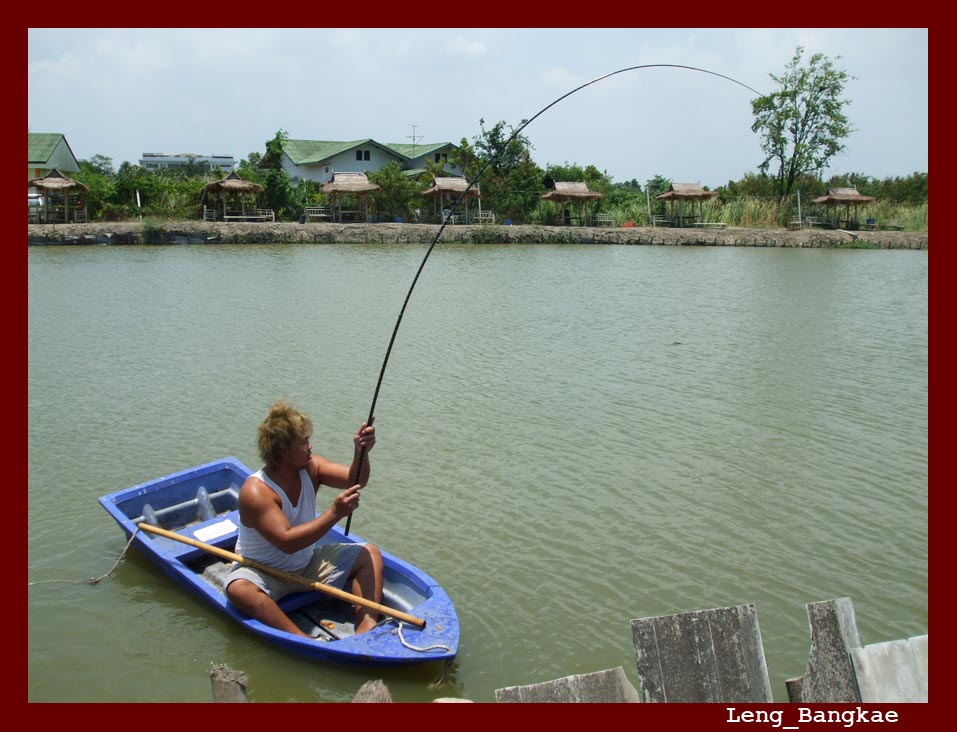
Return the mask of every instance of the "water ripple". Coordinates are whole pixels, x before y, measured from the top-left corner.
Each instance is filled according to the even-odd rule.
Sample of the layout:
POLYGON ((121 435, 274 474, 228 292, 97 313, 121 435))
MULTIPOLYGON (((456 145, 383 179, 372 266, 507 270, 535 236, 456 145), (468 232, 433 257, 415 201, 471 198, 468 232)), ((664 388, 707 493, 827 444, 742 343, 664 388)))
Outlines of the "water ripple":
MULTIPOLYGON (((405 315, 376 407, 380 439, 354 531, 424 568, 454 597, 463 627, 456 681, 471 698, 489 702, 498 688, 623 665, 634 681, 629 619, 751 602, 758 609, 775 699, 786 699, 783 679, 802 674, 809 646, 805 603, 850 595, 866 643, 927 633, 928 497, 927 252, 836 252, 699 248, 451 245, 437 248, 405 315)), ((316 450, 340 461, 352 455, 348 437, 365 417, 385 346, 422 251, 412 246, 290 246, 110 248, 64 253, 35 247, 30 250, 29 454, 31 575, 81 577, 100 575, 124 540, 95 502, 97 495, 230 453, 256 467, 254 429, 270 400, 286 395, 314 416, 316 450), (71 476, 63 473, 63 436, 69 436, 71 476)), ((80 640, 103 617, 124 617, 130 636, 147 637, 160 614, 176 614, 183 647, 212 648, 273 682, 280 699, 302 687, 303 668, 208 619, 157 575, 126 566, 124 587, 109 582, 98 590, 98 619, 80 613, 65 624, 62 607, 32 594, 32 616, 41 628, 69 627, 80 640), (130 584, 147 583, 163 593, 137 596, 130 584)), ((103 637, 89 653, 89 701, 109 695, 110 678, 130 676, 135 666, 103 637)), ((55 645, 37 640, 32 696, 52 701, 81 680, 57 669, 55 645)), ((351 677, 311 667, 308 676, 333 699, 348 699, 351 677)), ((412 701, 431 698, 426 682, 413 675, 393 682, 412 701)), ((154 694, 176 699, 175 681, 158 678, 154 694)))

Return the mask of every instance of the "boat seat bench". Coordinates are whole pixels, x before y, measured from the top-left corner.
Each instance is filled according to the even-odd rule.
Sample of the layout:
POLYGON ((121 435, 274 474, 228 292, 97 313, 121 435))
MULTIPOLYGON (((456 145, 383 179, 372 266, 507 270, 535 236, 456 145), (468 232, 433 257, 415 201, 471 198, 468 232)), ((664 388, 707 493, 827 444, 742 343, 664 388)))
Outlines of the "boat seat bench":
POLYGON ((145 522, 158 527, 174 530, 188 526, 196 521, 202 522, 216 518, 218 512, 238 507, 238 492, 232 486, 210 494, 204 487, 200 487, 194 498, 155 511, 147 502, 143 507, 143 514, 130 520, 135 524, 145 522))

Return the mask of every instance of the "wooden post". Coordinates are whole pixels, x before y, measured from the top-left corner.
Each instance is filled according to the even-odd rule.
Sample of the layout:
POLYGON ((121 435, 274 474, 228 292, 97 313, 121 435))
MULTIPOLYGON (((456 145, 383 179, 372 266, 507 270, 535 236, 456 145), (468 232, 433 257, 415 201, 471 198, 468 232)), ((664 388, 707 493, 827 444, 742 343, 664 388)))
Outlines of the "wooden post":
POLYGON ((372 680, 366 682, 360 687, 352 701, 354 703, 393 703, 389 689, 382 680, 372 680))
POLYGON ((211 672, 213 702, 238 703, 244 703, 248 701, 246 694, 246 675, 223 665, 215 667, 211 672))
POLYGON ((787 679, 785 682, 789 703, 800 703, 802 700, 802 689, 803 677, 795 677, 797 678, 787 679))

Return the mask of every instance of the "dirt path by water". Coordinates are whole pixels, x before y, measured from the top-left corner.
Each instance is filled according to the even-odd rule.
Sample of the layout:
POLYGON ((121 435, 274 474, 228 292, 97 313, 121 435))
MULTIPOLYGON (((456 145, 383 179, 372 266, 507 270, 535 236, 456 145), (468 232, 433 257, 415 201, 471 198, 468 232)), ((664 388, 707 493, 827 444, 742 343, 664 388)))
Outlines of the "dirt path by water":
MULTIPOLYGON (((645 227, 574 227, 495 224, 491 225, 449 225, 442 231, 441 241, 471 243, 581 243, 635 245, 691 245, 816 248, 861 247, 892 249, 928 249, 928 232, 878 231, 856 231, 813 229, 798 230, 745 228, 705 229, 684 229, 645 227)), ((435 224, 377 223, 373 224, 299 223, 226 223, 194 221, 116 222, 77 224, 32 224, 27 227, 29 244, 188 243, 409 243, 432 244, 441 226, 435 224)))

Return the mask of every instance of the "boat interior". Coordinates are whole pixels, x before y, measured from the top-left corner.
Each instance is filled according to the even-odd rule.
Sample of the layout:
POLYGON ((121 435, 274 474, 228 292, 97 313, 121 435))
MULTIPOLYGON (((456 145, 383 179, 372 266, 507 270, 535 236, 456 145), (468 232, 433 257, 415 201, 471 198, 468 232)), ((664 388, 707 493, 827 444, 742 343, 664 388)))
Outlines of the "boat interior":
MULTIPOLYGON (((189 529, 192 534, 202 525, 230 518, 237 524, 239 485, 232 483, 211 492, 204 486, 197 487, 194 494, 180 495, 177 503, 155 509, 149 502, 134 501, 125 513, 140 511, 140 515, 129 517, 134 525, 144 522, 171 531, 189 529)), ((336 640, 354 635, 354 610, 351 604, 317 591, 305 590, 287 596, 280 601, 280 606, 302 631, 319 640, 336 640)), ((184 546, 180 559, 200 578, 219 591, 223 590, 225 579, 232 563, 213 555, 184 546)), ((424 593, 405 582, 402 576, 386 566, 382 604, 399 610, 408 611, 423 599, 424 593)), ((214 542, 218 548, 233 552, 237 536, 233 533, 214 542)), ((389 622, 389 617, 383 617, 379 624, 389 622)))

